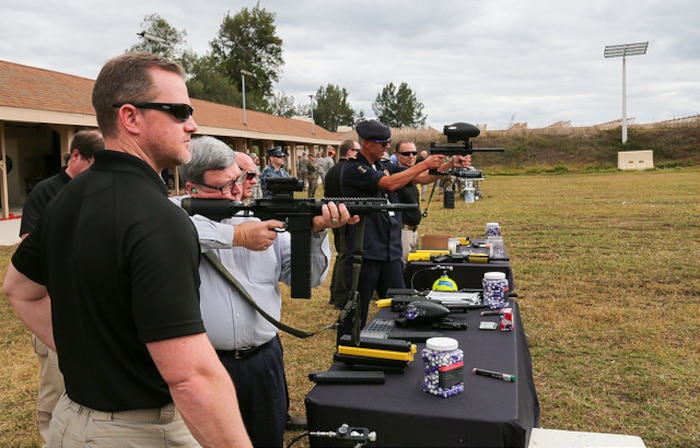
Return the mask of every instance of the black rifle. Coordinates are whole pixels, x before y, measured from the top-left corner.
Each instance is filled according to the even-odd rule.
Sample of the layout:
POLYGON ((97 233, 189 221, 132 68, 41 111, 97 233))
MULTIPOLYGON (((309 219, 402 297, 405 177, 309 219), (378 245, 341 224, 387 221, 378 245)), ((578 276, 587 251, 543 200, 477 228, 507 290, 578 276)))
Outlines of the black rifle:
POLYGON ((256 216, 263 220, 276 219, 285 222, 286 230, 290 232, 291 238, 292 265, 291 272, 291 297, 296 298, 311 298, 311 233, 313 216, 322 215, 322 206, 329 202, 344 203, 351 215, 365 215, 419 209, 417 204, 390 203, 387 199, 378 197, 364 198, 343 197, 316 199, 297 199, 293 197, 294 191, 303 191, 303 181, 293 178, 272 178, 266 180, 268 188, 272 193, 272 197, 252 200, 246 205, 241 202, 227 199, 214 199, 184 198, 181 206, 190 215, 198 214, 217 221, 242 212, 242 216, 256 216))

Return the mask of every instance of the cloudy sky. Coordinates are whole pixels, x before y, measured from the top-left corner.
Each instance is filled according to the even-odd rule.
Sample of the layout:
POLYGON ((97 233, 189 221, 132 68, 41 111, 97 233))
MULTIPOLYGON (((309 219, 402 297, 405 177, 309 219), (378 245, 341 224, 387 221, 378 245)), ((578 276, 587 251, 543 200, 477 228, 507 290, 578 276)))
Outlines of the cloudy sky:
MULTIPOLYGON (((296 103, 306 103, 317 89, 330 83, 348 89, 351 106, 372 118, 371 104, 386 84, 406 82, 424 105, 428 125, 438 128, 457 121, 488 125, 488 129, 504 129, 512 122, 527 122, 530 129, 569 120, 573 126, 587 126, 618 119, 622 116, 622 58, 605 59, 604 46, 649 41, 647 55, 627 57, 627 116, 642 124, 700 114, 700 2, 696 0, 427 0, 260 0, 260 6, 276 14, 275 25, 282 40, 285 63, 277 90, 294 97, 296 103)), ((199 55, 205 54, 226 14, 255 6, 256 1, 192 0, 0 0, 0 59, 94 79, 103 63, 136 43, 144 16, 157 13, 177 29, 187 31, 187 45, 199 55)))

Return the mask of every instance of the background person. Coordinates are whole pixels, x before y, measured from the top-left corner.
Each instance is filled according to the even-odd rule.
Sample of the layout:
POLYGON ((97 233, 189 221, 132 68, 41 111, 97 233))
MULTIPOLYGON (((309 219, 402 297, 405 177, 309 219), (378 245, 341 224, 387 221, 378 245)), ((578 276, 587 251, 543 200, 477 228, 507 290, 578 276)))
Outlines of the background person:
POLYGON ((251 159, 252 165, 250 170, 248 170, 251 174, 253 171, 256 175, 255 178, 255 182, 251 183, 252 189, 251 187, 250 199, 258 199, 262 197, 262 194, 260 184, 260 178, 261 172, 259 164, 259 159, 256 153, 252 153, 248 155, 251 159))
POLYGON ((159 174, 165 167, 181 165, 189 160, 189 139, 197 131, 184 80, 184 71, 179 64, 154 54, 129 52, 107 61, 94 83, 92 101, 107 150, 96 152, 93 167, 71 181, 47 207, 34 230, 13 255, 2 289, 22 320, 48 347, 56 349, 67 389, 54 410, 47 446, 142 447, 203 446, 251 446, 238 410, 234 386, 207 338, 199 309, 199 248, 196 232, 188 218, 167 199, 167 189, 159 174))
POLYGON ((259 190, 259 186, 258 175, 256 171, 257 166, 252 156, 241 152, 236 152, 236 163, 240 169, 244 171, 246 175, 241 187, 242 191, 241 192, 242 198, 245 202, 249 199, 255 199, 255 189, 259 190))
MULTIPOLYGON (((66 167, 59 173, 38 183, 30 192, 24 204, 19 234, 22 239, 26 238, 32 231, 49 202, 67 185, 70 180, 90 167, 94 160, 94 152, 105 147, 102 135, 99 131, 86 130, 75 133, 70 145, 70 151, 67 155, 66 167)), ((38 392, 37 415, 37 421, 39 432, 46 443, 48 437, 49 425, 55 405, 65 390, 64 381, 58 365, 57 355, 32 333, 31 339, 34 350, 38 357, 40 368, 40 379, 38 392)))
MULTIPOLYGON (((402 228, 401 232, 402 252, 402 258, 404 267, 407 262, 408 254, 418 249, 418 227, 421 221, 422 215, 419 208, 415 210, 406 210, 402 211, 402 228)), ((420 204, 418 188, 418 184, 424 186, 433 182, 440 178, 440 176, 432 175, 425 171, 413 179, 413 180, 397 190, 397 194, 401 203, 420 204)), ((400 141, 396 143, 394 156, 397 158, 397 164, 401 167, 409 168, 416 165, 417 151, 415 144, 409 141, 400 141)), ((456 166, 468 166, 472 156, 468 155, 456 162, 456 166)))
MULTIPOLYGON (((421 162, 426 158, 427 158, 428 154, 426 150, 422 150, 419 154, 416 159, 416 163, 420 163, 421 162)), ((425 184, 421 184, 420 193, 421 201, 423 201, 426 199, 427 185, 425 184)))
MULTIPOLYGON (((345 267, 347 263, 346 240, 346 226, 333 228, 334 244, 336 251, 336 258, 334 263, 330 288, 330 296, 329 303, 333 305, 337 308, 341 308, 345 302, 346 291, 345 288, 345 267)), ((324 181, 324 193, 325 197, 343 197, 340 181, 340 176, 342 168, 349 158, 353 158, 360 149, 359 143, 352 140, 345 140, 339 146, 339 160, 326 174, 324 181)))
POLYGON ((333 159, 334 151, 331 149, 328 150, 328 155, 324 157, 324 156, 319 157, 316 161, 318 167, 318 171, 319 181, 323 182, 326 174, 335 163, 333 159))
POLYGON ((267 150, 268 165, 262 170, 260 177, 260 185, 263 198, 270 198, 271 194, 267 188, 266 181, 268 178, 277 177, 291 177, 290 175, 284 167, 286 155, 282 150, 282 146, 277 146, 267 150))
POLYGON ((314 198, 318 185, 319 175, 319 167, 316 162, 314 156, 310 154, 305 165, 306 171, 306 178, 308 182, 308 198, 314 198))
POLYGON ((307 175, 306 166, 308 160, 305 154, 306 153, 302 153, 297 156, 297 178, 301 180, 303 186, 302 191, 306 190, 306 179, 307 175))

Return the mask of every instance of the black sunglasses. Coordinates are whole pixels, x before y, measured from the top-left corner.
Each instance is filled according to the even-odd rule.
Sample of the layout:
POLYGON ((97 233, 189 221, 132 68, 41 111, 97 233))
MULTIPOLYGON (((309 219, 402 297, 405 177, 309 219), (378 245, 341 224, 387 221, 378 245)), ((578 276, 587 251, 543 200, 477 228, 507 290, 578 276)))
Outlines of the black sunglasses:
POLYGON ((391 143, 391 139, 385 140, 378 140, 370 139, 370 141, 377 143, 383 146, 385 146, 391 143))
POLYGON ((241 184, 247 180, 249 181, 254 179, 258 176, 256 172, 248 172, 244 170, 242 174, 237 178, 237 183, 241 184))
POLYGON ((398 152, 399 155, 404 156, 417 156, 417 152, 405 151, 403 152, 398 152))
POLYGON ((191 105, 183 103, 167 103, 145 102, 125 102, 113 104, 113 107, 118 108, 124 105, 128 104, 138 108, 151 109, 163 111, 169 113, 178 120, 184 122, 188 120, 193 113, 194 109, 191 105))

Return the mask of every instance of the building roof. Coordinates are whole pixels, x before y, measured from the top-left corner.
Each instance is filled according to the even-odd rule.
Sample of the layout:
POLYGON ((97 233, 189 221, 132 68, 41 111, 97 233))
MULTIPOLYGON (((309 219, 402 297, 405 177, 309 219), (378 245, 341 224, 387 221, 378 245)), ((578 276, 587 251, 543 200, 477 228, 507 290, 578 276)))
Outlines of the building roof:
MULTIPOLYGON (((94 80, 0 60, 0 120, 36 123, 59 124, 81 126, 97 126, 91 99, 94 80)), ((317 125, 313 126, 307 121, 275 116, 246 109, 246 125, 243 124, 243 109, 219 104, 197 99, 190 99, 195 110, 194 117, 199 128, 198 134, 293 142, 304 144, 336 145, 343 140, 338 134, 328 131, 317 125)))

